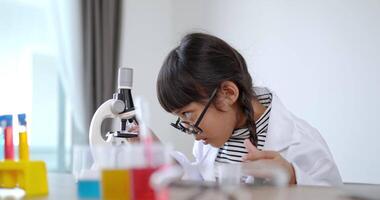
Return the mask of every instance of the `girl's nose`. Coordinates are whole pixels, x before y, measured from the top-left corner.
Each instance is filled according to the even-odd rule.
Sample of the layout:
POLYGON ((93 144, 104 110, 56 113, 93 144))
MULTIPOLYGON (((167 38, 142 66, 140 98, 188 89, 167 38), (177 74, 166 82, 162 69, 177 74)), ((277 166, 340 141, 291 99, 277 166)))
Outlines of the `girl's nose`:
POLYGON ((187 123, 182 123, 182 126, 188 129, 190 128, 190 125, 187 123))

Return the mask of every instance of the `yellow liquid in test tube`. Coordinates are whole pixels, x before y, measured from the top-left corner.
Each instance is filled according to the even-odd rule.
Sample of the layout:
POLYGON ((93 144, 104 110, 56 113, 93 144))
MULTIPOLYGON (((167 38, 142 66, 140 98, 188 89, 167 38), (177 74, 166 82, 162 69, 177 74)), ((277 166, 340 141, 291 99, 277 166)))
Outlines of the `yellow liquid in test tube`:
POLYGON ((25 161, 29 160, 29 146, 27 140, 27 132, 25 131, 19 133, 19 158, 21 161, 25 161))

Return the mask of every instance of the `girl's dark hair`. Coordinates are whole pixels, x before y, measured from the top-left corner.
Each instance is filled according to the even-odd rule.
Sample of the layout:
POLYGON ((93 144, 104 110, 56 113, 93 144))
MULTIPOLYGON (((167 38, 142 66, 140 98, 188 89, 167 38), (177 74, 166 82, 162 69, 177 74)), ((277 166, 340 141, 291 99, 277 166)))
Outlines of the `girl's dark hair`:
POLYGON ((245 60, 237 51, 224 41, 214 36, 202 33, 192 33, 185 36, 181 41, 180 45, 171 51, 165 60, 160 70, 157 81, 157 89, 158 99, 161 105, 168 113, 184 107, 192 102, 202 102, 209 97, 215 88, 219 87, 222 82, 226 81, 230 81, 236 84, 239 89, 239 94, 238 101, 241 106, 242 110, 247 117, 247 125, 251 135, 250 139, 254 145, 257 145, 256 125, 253 119, 253 108, 251 102, 255 95, 253 89, 252 79, 248 71, 245 60))

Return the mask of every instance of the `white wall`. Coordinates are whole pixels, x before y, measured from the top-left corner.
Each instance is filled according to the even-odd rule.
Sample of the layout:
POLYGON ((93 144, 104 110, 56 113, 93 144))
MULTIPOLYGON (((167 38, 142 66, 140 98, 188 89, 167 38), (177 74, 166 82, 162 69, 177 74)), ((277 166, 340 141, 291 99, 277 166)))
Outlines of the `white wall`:
POLYGON ((152 129, 159 137, 163 142, 171 144, 177 149, 190 156, 193 138, 192 137, 180 134, 168 125, 176 119, 163 110, 159 104, 156 94, 156 78, 162 63, 166 55, 175 44, 172 38, 172 4, 170 0, 162 0, 158 1, 154 0, 125 0, 123 7, 124 12, 123 21, 123 26, 120 66, 134 68, 133 97, 142 96, 149 101, 152 112, 152 129))
POLYGON ((376 125, 380 111, 380 55, 380 1, 340 1, 336 0, 304 1, 300 0, 286 1, 219 0, 201 1, 167 0, 158 2, 130 0, 131 4, 125 7, 126 13, 131 19, 129 25, 127 17, 125 36, 131 41, 123 43, 125 55, 124 63, 129 63, 138 70, 141 66, 145 71, 147 76, 138 75, 135 80, 136 90, 152 98, 154 113, 162 121, 153 125, 162 138, 173 142, 177 140, 179 144, 189 155, 190 141, 185 138, 171 139, 172 130, 165 124, 170 118, 160 110, 155 95, 155 77, 165 55, 186 32, 202 30, 216 35, 226 40, 240 51, 246 59, 256 84, 265 85, 275 90, 289 110, 318 128, 330 147, 345 182, 357 182, 380 183, 380 160, 377 154, 380 150, 380 128, 376 125), (144 86, 137 85, 145 82, 144 86))

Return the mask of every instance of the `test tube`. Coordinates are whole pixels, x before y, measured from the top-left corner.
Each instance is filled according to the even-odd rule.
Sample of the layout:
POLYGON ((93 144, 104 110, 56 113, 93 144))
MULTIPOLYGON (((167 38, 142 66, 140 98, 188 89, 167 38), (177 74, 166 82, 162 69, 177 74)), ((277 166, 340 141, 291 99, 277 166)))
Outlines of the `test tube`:
POLYGON ((5 160, 14 160, 14 149, 13 142, 12 123, 12 115, 3 115, 5 116, 1 116, 0 121, 2 128, 3 126, 4 132, 4 156, 5 160))
MULTIPOLYGON (((13 144, 12 125, 12 115, 3 115, 5 116, 0 116, 0 125, 4 130, 4 156, 5 162, 13 162, 14 158, 14 148, 13 144)), ((17 183, 17 174, 13 171, 6 171, 2 173, 2 178, 0 187, 7 188, 12 188, 16 187, 17 183)))
POLYGON ((4 157, 4 147, 3 149, 4 143, 4 130, 2 126, 0 124, 0 159, 1 161, 4 157))
POLYGON ((26 115, 24 114, 19 114, 18 117, 20 127, 19 138, 19 159, 23 161, 25 161, 29 160, 29 146, 27 140, 26 120, 26 115))

